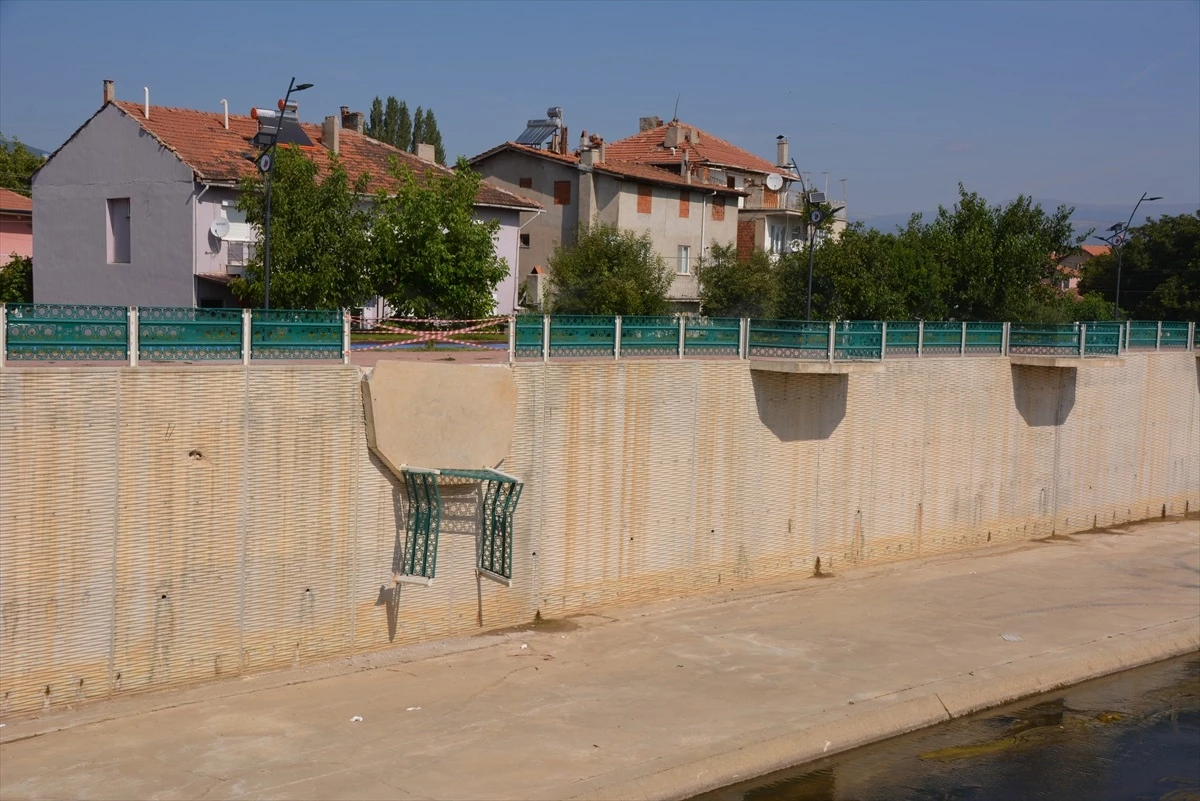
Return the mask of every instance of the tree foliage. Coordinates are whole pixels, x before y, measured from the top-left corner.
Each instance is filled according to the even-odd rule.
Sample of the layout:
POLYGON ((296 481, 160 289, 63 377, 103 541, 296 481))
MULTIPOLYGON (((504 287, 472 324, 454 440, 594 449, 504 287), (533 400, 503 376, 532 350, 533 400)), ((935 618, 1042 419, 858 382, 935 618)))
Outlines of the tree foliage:
POLYGON ((28 257, 23 257, 13 252, 7 264, 0 266, 0 303, 27 303, 33 301, 32 259, 28 257))
POLYGON ((649 235, 619 229, 614 225, 596 222, 578 232, 575 242, 568 245, 558 244, 549 260, 550 278, 550 308, 553 313, 582 314, 660 315, 669 310, 667 296, 672 280, 670 269, 663 258, 654 251, 649 235))
POLYGON ((398 184, 394 194, 377 194, 371 239, 376 249, 375 288, 399 314, 463 319, 480 318, 490 314, 494 305, 493 290, 508 273, 508 264, 496 255, 493 242, 500 224, 495 220, 484 222, 475 218, 474 204, 481 179, 462 158, 453 174, 430 171, 419 179, 409 168, 393 163, 392 173, 398 184))
POLYGON ((714 243, 698 268, 701 304, 705 313, 713 316, 770 318, 776 315, 781 284, 776 267, 769 254, 761 249, 755 249, 746 261, 739 261, 736 246, 714 243))
POLYGON ((0 134, 0 188, 6 188, 31 197, 31 175, 44 161, 42 157, 30 150, 16 138, 8 138, 0 134))
MULTIPOLYGON (((420 139, 425 113, 418 108, 417 120, 414 120, 407 103, 390 95, 385 100, 376 95, 372 102, 364 132, 367 136, 391 145, 401 150, 415 152, 415 145, 420 139)), ((438 159, 438 163, 445 164, 444 151, 439 151, 441 155, 438 159)), ((436 123, 433 124, 439 144, 441 132, 436 132, 436 123)))
MULTIPOLYGON (((271 257, 271 304, 278 308, 343 308, 360 306, 374 294, 371 276, 375 252, 369 237, 371 213, 360 201, 370 176, 363 175, 353 184, 336 156, 330 155, 330 170, 322 177, 316 164, 295 147, 278 148, 272 174, 271 257)), ((265 209, 265 186, 260 177, 243 181, 238 203, 248 222, 260 228, 260 241, 243 277, 231 280, 230 289, 243 304, 260 305, 263 299, 263 260, 265 253, 261 240, 265 209)))
MULTIPOLYGON (((888 233, 867 229, 860 223, 849 225, 837 241, 827 240, 814 249, 813 288, 813 318, 820 319, 1034 320, 1065 313, 1074 307, 1060 305, 1058 296, 1047 283, 1054 270, 1053 256, 1076 252, 1083 237, 1072 238, 1071 209, 1064 206, 1049 214, 1024 195, 1005 205, 989 206, 983 198, 959 185, 959 202, 951 209, 941 208, 930 223, 915 214, 906 225, 888 233)), ((805 312, 808 277, 808 253, 798 252, 781 257, 781 316, 802 319, 805 312)))
MULTIPOLYGON (((1130 232, 1130 239, 1123 245, 1120 302, 1135 319, 1200 321, 1200 210, 1195 213, 1150 219, 1130 232)), ((1112 315, 1116 284, 1117 262, 1115 254, 1105 254, 1092 259, 1083 266, 1080 290, 1099 293, 1108 305, 1108 318, 1112 315)))

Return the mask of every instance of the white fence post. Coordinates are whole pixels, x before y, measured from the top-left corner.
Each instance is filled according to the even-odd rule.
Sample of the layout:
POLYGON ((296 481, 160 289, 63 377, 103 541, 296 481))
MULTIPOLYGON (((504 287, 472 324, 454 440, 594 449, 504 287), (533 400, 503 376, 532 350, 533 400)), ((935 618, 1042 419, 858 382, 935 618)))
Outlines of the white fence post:
POLYGON ((1002 355, 1009 356, 1010 328, 1011 322, 1004 322, 1002 325, 1002 355))
POLYGON ((511 366, 515 362, 516 334, 516 315, 510 315, 508 319, 508 362, 511 366))
POLYGON ((887 336, 887 322, 882 320, 881 327, 881 352, 880 360, 882 361, 886 359, 887 336))
POLYGON ((750 318, 741 318, 741 326, 739 332, 739 358, 743 360, 748 359, 749 336, 750 322, 750 318))
POLYGON ((614 325, 614 361, 619 360, 621 356, 622 322, 622 315, 616 315, 614 325))
POLYGON ((923 340, 924 322, 922 320, 918 322, 917 358, 922 357, 923 345, 923 340))
POLYGON ((1079 330, 1079 340, 1078 353, 1081 358, 1086 355, 1086 345, 1087 327, 1086 323, 1081 323, 1079 330))
POLYGON ((249 366, 251 358, 251 351, 252 335, 251 331, 252 321, 252 310, 247 308, 242 310, 242 362, 244 366, 249 366))
POLYGON ((7 305, 0 301, 0 369, 3 369, 5 365, 7 344, 6 340, 7 330, 7 305))
POLYGON ((685 351, 686 319, 684 315, 680 313, 679 318, 678 347, 678 358, 683 360, 685 351))
POLYGON ((828 352, 827 357, 829 363, 833 363, 835 359, 836 327, 836 321, 830 321, 828 331, 828 352))
POLYGON ((964 319, 961 324, 960 352, 960 356, 965 356, 966 351, 967 331, 967 323, 964 319))
POLYGON ((1156 335, 1156 340, 1155 349, 1156 351, 1160 350, 1161 346, 1162 328, 1162 322, 1158 320, 1157 324, 1156 335))
POLYGON ((343 351, 343 364, 350 364, 350 359, 351 331, 350 333, 351 319, 350 309, 343 309, 342 353, 343 351))
POLYGON ((130 367, 137 367, 139 359, 138 347, 139 335, 138 325, 139 321, 138 316, 138 307, 134 306, 129 306, 127 313, 128 357, 128 363, 130 367))
MULTIPOLYGON (((1189 323, 1188 340, 1188 350, 1195 351, 1195 336, 1196 324, 1194 321, 1189 323)), ((0 330, 0 347, 3 343, 3 334, 0 330)), ((2 365, 3 354, 0 352, 0 365, 2 365)))
POLYGON ((542 340, 543 361, 548 363, 550 356, 551 322, 550 315, 543 315, 542 340))

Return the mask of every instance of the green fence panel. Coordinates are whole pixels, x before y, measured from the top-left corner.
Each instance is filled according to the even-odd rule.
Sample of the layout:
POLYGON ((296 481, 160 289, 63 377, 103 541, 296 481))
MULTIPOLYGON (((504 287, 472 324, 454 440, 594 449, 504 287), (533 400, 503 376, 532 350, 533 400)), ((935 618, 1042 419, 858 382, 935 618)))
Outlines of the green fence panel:
POLYGON ((1119 355, 1120 347, 1123 326, 1116 322, 1091 322, 1086 324, 1085 355, 1099 356, 1104 355, 1119 355))
POLYGON ((128 306, 112 306, 14 303, 6 305, 6 358, 13 360, 128 360, 128 306))
POLYGON ((988 322, 968 322, 967 327, 965 352, 969 354, 1003 354, 1003 336, 1004 324, 988 322))
POLYGON ((840 361, 879 361, 882 357, 882 323, 875 321, 845 321, 836 323, 834 359, 840 361))
POLYGON ((829 343, 829 323, 816 321, 751 320, 749 351, 751 356, 792 358, 799 359, 827 359, 829 343))
POLYGON ((1189 327, 1187 322, 1183 322, 1171 321, 1173 322, 1162 322, 1161 340, 1160 349, 1182 349, 1186 350, 1188 346, 1188 339, 1189 327))
POLYGON ((543 342, 543 315, 517 315, 516 320, 515 357, 526 357, 539 358, 543 356, 542 350, 543 342))
POLYGON ((740 318, 688 318, 685 323, 684 355, 720 355, 735 356, 739 355, 740 337, 740 318))
POLYGON ((1150 349, 1155 349, 1158 336, 1158 323, 1151 321, 1130 321, 1126 323, 1129 327, 1127 348, 1131 350, 1150 349))
POLYGON ((477 566, 479 570, 505 582, 512 582, 513 521, 523 488, 523 481, 491 469, 474 470, 468 469, 440 469, 441 476, 463 478, 482 482, 483 492, 480 526, 480 536, 477 547, 477 566))
POLYGON ((563 315, 550 317, 550 357, 567 356, 582 357, 587 356, 612 357, 615 353, 615 317, 604 315, 563 315))
POLYGON ((436 472, 432 471, 404 469, 402 473, 406 486, 408 501, 406 521, 406 538, 400 572, 401 575, 430 579, 435 577, 442 507, 436 472))
POLYGON ((886 340, 888 357, 910 355, 917 356, 920 324, 914 321, 887 321, 887 336, 886 340))
POLYGON ((242 358, 242 312, 236 309, 195 308, 185 307, 138 307, 138 342, 139 358, 152 361, 183 360, 237 360, 242 358))
POLYGON ((961 352, 962 346, 962 322, 925 322, 924 327, 922 345, 922 355, 936 355, 957 354, 961 352))
POLYGON ((252 311, 251 359, 340 359, 342 355, 342 313, 337 310, 270 310, 256 309, 252 311))
POLYGON ((1009 352, 1020 354, 1064 355, 1079 354, 1079 327, 1075 325, 1027 324, 1012 323, 1010 329, 1009 352))
POLYGON ((674 355, 678 354, 678 343, 679 327, 678 318, 666 316, 624 316, 622 320, 621 347, 622 354, 631 356, 674 355))

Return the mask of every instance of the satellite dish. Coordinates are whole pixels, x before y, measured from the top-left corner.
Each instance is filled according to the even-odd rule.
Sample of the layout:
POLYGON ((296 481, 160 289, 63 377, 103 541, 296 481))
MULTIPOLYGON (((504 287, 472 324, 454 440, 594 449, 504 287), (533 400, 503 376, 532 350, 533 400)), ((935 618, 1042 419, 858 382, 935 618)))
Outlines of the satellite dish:
POLYGON ((222 239, 230 232, 230 224, 227 218, 223 217, 219 217, 214 219, 211 225, 209 231, 211 235, 218 239, 222 239))
POLYGON ((773 191, 779 191, 783 186, 783 179, 781 175, 774 173, 769 173, 766 178, 766 184, 767 188, 773 191))

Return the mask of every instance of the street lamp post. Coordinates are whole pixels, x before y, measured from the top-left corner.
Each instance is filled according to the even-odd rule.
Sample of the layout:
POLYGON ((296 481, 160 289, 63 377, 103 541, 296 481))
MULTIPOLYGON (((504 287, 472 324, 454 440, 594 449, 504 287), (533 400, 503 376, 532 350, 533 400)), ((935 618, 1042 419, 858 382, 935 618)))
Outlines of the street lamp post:
POLYGON ((1135 215, 1142 202, 1161 200, 1161 196, 1147 197, 1148 193, 1143 193, 1130 215, 1127 222, 1123 224, 1119 222, 1107 229, 1111 234, 1107 237, 1096 237, 1106 242, 1116 251, 1117 259, 1117 271, 1114 304, 1114 320, 1119 322, 1120 316, 1119 300, 1124 243, 1128 240, 1130 226, 1135 215))
POLYGON ((270 234, 272 183, 271 176, 274 159, 274 152, 283 122, 283 116, 288 109, 291 94, 311 88, 314 84, 308 83, 296 84, 294 76, 290 82, 285 98, 280 103, 280 117, 257 160, 258 167, 264 175, 265 186, 264 241, 264 309, 270 309, 270 234))

